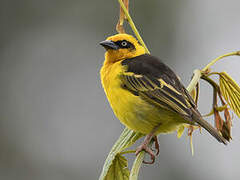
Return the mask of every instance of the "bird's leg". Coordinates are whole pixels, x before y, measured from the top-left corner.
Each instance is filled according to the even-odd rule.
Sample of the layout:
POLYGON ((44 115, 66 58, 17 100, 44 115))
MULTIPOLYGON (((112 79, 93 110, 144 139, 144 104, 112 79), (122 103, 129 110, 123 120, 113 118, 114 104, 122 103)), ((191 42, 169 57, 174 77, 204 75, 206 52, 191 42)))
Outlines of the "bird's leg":
POLYGON ((152 132, 146 136, 143 142, 140 146, 137 147, 135 154, 137 155, 143 150, 148 153, 151 157, 151 160, 153 161, 149 162, 143 161, 143 163, 148 164, 153 164, 155 161, 155 155, 151 149, 151 148, 148 147, 148 145, 153 137, 153 139, 154 139, 156 151, 157 151, 156 155, 160 154, 159 153, 159 145, 158 140, 156 135, 153 134, 156 132, 156 131, 158 127, 156 128, 154 128, 152 132))
POLYGON ((151 162, 147 162, 143 161, 144 163, 149 164, 153 164, 155 160, 155 156, 153 152, 148 146, 148 145, 151 140, 153 136, 153 134, 148 134, 145 138, 143 142, 140 146, 137 147, 135 154, 137 155, 143 150, 148 153, 151 157, 152 162, 151 160, 151 162))
POLYGON ((152 137, 154 138, 155 145, 156 153, 156 157, 158 155, 160 151, 160 147, 157 136, 152 137))

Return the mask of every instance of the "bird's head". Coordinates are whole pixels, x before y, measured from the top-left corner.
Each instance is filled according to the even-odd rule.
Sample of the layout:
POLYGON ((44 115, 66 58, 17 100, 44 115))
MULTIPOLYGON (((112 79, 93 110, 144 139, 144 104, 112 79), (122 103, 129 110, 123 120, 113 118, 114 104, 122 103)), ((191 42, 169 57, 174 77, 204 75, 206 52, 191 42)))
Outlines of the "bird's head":
POLYGON ((105 41, 100 42, 100 46, 101 44, 106 50, 106 54, 105 54, 107 62, 108 60, 110 64, 124 59, 131 58, 144 54, 145 54, 145 50, 143 46, 132 36, 127 34, 119 34, 112 36, 108 37, 105 41))

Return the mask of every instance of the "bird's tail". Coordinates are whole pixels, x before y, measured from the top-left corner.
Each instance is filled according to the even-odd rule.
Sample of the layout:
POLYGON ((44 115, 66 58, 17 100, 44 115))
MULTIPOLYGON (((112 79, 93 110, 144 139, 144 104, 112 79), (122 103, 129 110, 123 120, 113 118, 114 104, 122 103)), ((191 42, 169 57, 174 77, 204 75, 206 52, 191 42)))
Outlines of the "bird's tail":
POLYGON ((193 114, 192 115, 193 120, 196 122, 205 129, 214 137, 220 142, 226 145, 227 145, 227 141, 213 126, 205 120, 203 119, 201 115, 197 110, 193 109, 192 110, 193 114))

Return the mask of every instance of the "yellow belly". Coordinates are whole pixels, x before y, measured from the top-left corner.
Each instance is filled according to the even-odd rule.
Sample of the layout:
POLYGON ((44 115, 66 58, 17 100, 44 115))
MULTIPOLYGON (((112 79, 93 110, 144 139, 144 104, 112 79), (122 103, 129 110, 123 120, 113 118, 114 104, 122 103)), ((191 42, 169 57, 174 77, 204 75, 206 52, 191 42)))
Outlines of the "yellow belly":
POLYGON ((150 133, 155 127, 159 126, 158 130, 157 130, 156 134, 163 133, 169 133, 177 130, 179 126, 185 122, 180 116, 175 113, 161 108, 145 101, 138 96, 133 95, 132 93, 126 90, 121 87, 121 80, 119 76, 124 70, 120 64, 122 62, 118 62, 113 64, 108 65, 104 65, 101 70, 101 78, 104 89, 109 102, 115 114, 120 121, 126 126, 130 129, 146 134, 150 133))

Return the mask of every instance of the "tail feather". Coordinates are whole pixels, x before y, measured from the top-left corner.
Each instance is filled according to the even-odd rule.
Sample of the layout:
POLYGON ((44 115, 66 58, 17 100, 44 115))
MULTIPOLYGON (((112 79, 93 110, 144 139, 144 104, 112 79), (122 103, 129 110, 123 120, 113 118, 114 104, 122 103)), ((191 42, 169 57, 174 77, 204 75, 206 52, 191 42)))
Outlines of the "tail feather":
POLYGON ((220 142, 226 145, 227 145, 227 141, 213 126, 205 120, 204 120, 198 111, 193 109, 192 112, 193 112, 192 117, 193 121, 197 122, 197 123, 205 129, 214 137, 220 142))

